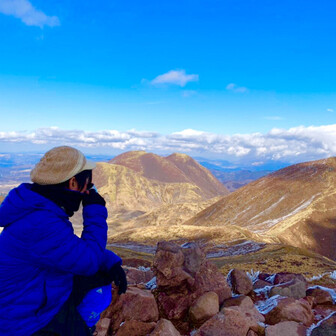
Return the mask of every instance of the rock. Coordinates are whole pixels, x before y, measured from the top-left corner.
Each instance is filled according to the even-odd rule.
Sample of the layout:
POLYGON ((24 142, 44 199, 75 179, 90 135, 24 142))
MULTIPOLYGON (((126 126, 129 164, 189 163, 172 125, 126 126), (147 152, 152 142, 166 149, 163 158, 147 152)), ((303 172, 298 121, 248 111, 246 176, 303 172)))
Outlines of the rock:
POLYGON ((200 249, 198 245, 194 243, 190 243, 187 247, 182 248, 182 252, 184 255, 184 260, 183 267, 185 271, 193 276, 198 272, 201 266, 205 261, 206 256, 204 252, 200 249))
POLYGON ((257 281, 253 283, 253 288, 254 290, 257 289, 263 288, 267 286, 272 286, 272 284, 270 282, 259 279, 257 281))
POLYGON ((294 280, 298 280, 303 282, 305 283, 307 282, 305 278, 302 274, 299 274, 287 272, 280 272, 275 274, 273 284, 275 285, 287 282, 294 280))
POLYGON ((239 311, 229 308, 225 308, 222 312, 217 314, 202 325, 196 333, 195 336, 246 336, 249 329, 249 326, 246 320, 244 315, 239 311))
POLYGON ((317 327, 312 330, 311 335, 312 336, 332 336, 336 335, 336 312, 332 314, 327 318, 320 323, 317 327))
POLYGON ((248 277, 246 273, 238 269, 234 269, 229 273, 228 278, 229 283, 231 283, 232 291, 237 294, 242 294, 246 295, 252 291, 253 289, 253 285, 252 280, 248 277))
POLYGON ((255 321, 250 325, 260 322, 265 322, 265 319, 263 315, 259 313, 259 312, 255 306, 251 298, 247 296, 241 295, 241 296, 230 298, 224 301, 222 308, 222 310, 229 307, 231 308, 234 306, 239 307, 239 309, 246 317, 246 319, 249 319, 255 321))
POLYGON ((184 259, 184 255, 181 248, 177 245, 171 242, 159 242, 157 247, 157 251, 155 257, 153 265, 155 273, 157 280, 157 285, 160 287, 175 287, 181 285, 186 280, 191 279, 191 277, 188 273, 183 270, 184 259))
POLYGON ((302 298, 306 296, 306 282, 297 279, 293 279, 288 282, 282 283, 272 287, 270 291, 270 296, 278 295, 287 297, 291 297, 297 299, 302 298))
POLYGON ((95 335, 96 336, 106 336, 108 333, 109 328, 111 320, 112 319, 106 318, 101 318, 98 322, 96 326, 95 335))
POLYGON ((152 272, 149 268, 149 270, 143 270, 138 268, 123 266, 124 269, 127 277, 127 281, 129 285, 131 285, 143 283, 145 284, 151 280, 154 276, 153 270, 152 272))
POLYGON ((330 293, 327 291, 317 287, 315 288, 310 288, 306 291, 306 295, 314 298, 314 306, 319 305, 332 305, 333 303, 333 299, 330 293))
POLYGON ((307 328, 301 324, 298 323, 293 321, 286 321, 278 323, 272 326, 268 326, 266 329, 265 336, 282 336, 286 335, 287 336, 305 336, 307 331, 307 328))
POLYGON ((250 329, 247 334, 246 336, 258 336, 258 333, 257 333, 250 329))
MULTIPOLYGON (((188 325, 188 315, 189 309, 197 299, 207 292, 215 292, 218 296, 220 304, 227 298, 231 296, 231 290, 227 283, 225 278, 214 264, 205 260, 205 255, 196 244, 190 244, 183 248, 173 243, 159 243, 157 249, 154 261, 154 272, 157 278, 157 287, 155 292, 161 316, 172 321, 175 326, 183 324, 179 322, 184 321, 184 325, 188 325)), ((180 333, 185 331, 179 327, 180 333)))
POLYGON ((133 320, 144 322, 156 322, 159 318, 159 314, 157 305, 154 296, 151 292, 147 290, 143 290, 136 287, 129 287, 126 293, 117 298, 117 300, 110 305, 104 315, 104 317, 111 318, 113 330, 116 331, 119 327, 121 323, 126 321, 133 320))
POLYGON ((196 325, 200 325, 213 316, 219 312, 219 302, 218 295, 214 292, 207 292, 198 298, 194 304, 190 307, 189 314, 191 321, 196 325))
POLYGON ((269 282, 269 280, 272 275, 273 274, 265 273, 262 272, 258 274, 258 279, 269 282))
POLYGON ((136 268, 143 267, 148 268, 152 266, 152 262, 146 260, 134 258, 123 258, 123 266, 133 267, 136 268))
POLYGON ((181 336, 181 335, 170 321, 165 319, 160 319, 157 323, 155 328, 151 334, 149 335, 152 336, 181 336))
POLYGON ((231 290, 228 284, 224 275, 220 273, 216 265, 208 261, 207 261, 201 265, 200 269, 196 273, 194 277, 194 284, 190 288, 194 295, 195 299, 201 295, 206 292, 212 291, 217 293, 219 299, 219 303, 222 304, 224 300, 232 296, 231 290))
POLYGON ((130 321, 125 321, 120 327, 115 335, 118 336, 145 336, 151 333, 154 328, 155 328, 156 324, 155 322, 148 322, 148 323, 140 321, 132 320, 128 320, 130 321))
POLYGON ((281 297, 277 299, 277 306, 270 310, 265 316, 265 320, 267 324, 273 325, 283 321, 289 321, 302 322, 305 326, 309 326, 313 323, 314 315, 310 306, 308 302, 302 299, 296 300, 293 298, 283 298, 281 297))

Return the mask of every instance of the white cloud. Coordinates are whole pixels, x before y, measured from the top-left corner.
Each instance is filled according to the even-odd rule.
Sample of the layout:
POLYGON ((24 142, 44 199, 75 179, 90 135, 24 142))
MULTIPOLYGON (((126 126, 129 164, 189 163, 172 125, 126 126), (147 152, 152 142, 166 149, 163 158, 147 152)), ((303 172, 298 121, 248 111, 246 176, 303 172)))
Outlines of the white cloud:
POLYGON ((199 80, 199 75, 193 74, 188 75, 185 70, 172 70, 164 74, 160 75, 153 79, 150 83, 153 85, 163 85, 161 84, 177 85, 183 87, 189 82, 195 82, 199 80))
POLYGON ((56 145, 65 144, 87 148, 96 148, 97 152, 103 148, 113 148, 120 151, 141 150, 170 153, 175 152, 183 152, 195 155, 210 155, 225 159, 237 159, 242 161, 257 162, 269 160, 279 160, 287 162, 297 162, 318 159, 336 155, 336 124, 332 125, 303 127, 302 126, 286 129, 275 128, 266 134, 258 133, 227 135, 211 133, 197 130, 187 129, 166 135, 155 132, 142 132, 133 129, 125 132, 114 130, 106 130, 95 132, 87 132, 80 130, 63 130, 56 127, 43 128, 30 132, 0 132, 0 143, 16 143, 45 144, 51 147, 56 145))
POLYGON ((48 16, 44 13, 36 8, 27 0, 0 0, 0 13, 7 15, 13 16, 19 19, 24 23, 29 26, 37 26, 41 28, 45 26, 49 26, 51 27, 60 25, 60 22, 57 16, 48 16))
POLYGON ((244 93, 248 92, 248 89, 246 87, 242 87, 235 85, 237 84, 231 83, 226 86, 227 91, 228 90, 236 93, 244 93))
POLYGON ((334 109, 328 108, 327 111, 330 112, 334 112, 334 109))

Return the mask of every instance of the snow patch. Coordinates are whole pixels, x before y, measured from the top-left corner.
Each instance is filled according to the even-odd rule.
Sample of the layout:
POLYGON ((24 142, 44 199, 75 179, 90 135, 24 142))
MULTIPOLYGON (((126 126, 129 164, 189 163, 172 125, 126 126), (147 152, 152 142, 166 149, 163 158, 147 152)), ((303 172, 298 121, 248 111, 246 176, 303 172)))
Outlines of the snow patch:
MULTIPOLYGON (((282 217, 277 218, 275 219, 269 220, 256 224, 254 224, 254 227, 265 226, 267 227, 262 230, 252 230, 256 233, 259 232, 263 232, 266 230, 267 230, 275 225, 280 222, 296 214, 309 206, 312 202, 316 196, 320 195, 320 193, 318 194, 313 196, 308 200, 295 209, 290 213, 282 217)), ((264 211, 260 213, 260 215, 264 213, 266 211, 264 211)))

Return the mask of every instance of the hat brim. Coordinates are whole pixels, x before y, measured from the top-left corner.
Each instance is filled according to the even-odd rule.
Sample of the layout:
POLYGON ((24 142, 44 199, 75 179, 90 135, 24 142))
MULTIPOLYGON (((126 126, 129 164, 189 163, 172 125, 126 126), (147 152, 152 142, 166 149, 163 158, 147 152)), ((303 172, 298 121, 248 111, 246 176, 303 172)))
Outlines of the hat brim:
POLYGON ((86 160, 86 162, 83 168, 82 167, 82 171, 87 170, 92 170, 96 167, 96 163, 95 162, 90 160, 86 160))

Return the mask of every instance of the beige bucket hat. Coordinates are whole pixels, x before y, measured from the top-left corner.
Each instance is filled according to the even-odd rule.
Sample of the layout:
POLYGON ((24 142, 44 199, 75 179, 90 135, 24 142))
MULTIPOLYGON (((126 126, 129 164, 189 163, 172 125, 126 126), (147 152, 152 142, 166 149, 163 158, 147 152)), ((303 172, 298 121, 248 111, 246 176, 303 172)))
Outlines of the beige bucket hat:
POLYGON ((95 162, 86 159, 82 152, 70 146, 61 146, 53 148, 46 153, 36 165, 31 172, 30 175, 32 182, 42 185, 58 184, 66 181, 77 174, 85 170, 93 170, 96 166, 95 162))

